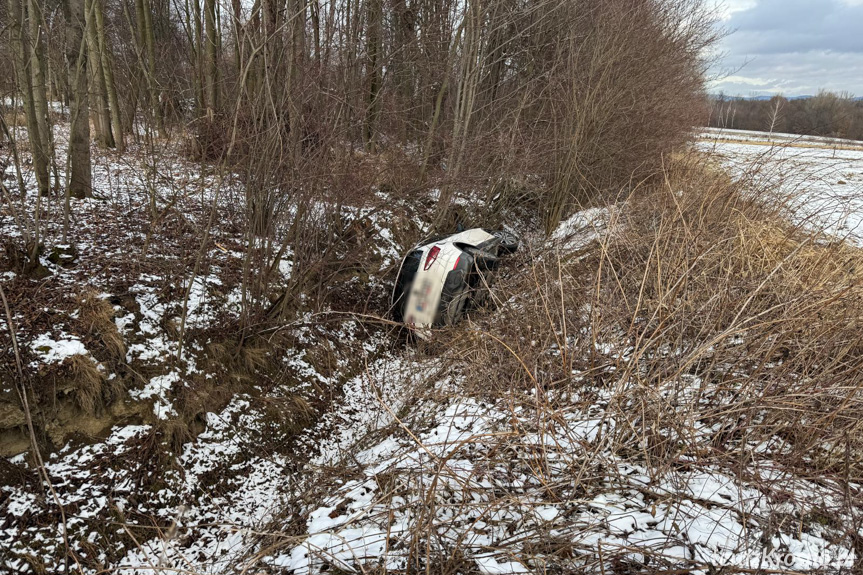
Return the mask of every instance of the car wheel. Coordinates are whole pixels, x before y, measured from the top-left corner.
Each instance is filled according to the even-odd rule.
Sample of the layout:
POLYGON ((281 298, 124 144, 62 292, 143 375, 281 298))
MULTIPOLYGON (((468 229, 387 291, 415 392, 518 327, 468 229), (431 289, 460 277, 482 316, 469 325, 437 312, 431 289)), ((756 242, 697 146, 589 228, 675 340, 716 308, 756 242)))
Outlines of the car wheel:
POLYGON ((506 254, 512 254, 518 250, 520 243, 518 236, 506 230, 494 232, 495 236, 499 238, 499 251, 506 254))
POLYGON ((461 317, 464 311, 469 295, 469 291, 466 285, 459 292, 454 295, 446 307, 443 319, 444 319, 444 324, 448 326, 454 325, 461 317))

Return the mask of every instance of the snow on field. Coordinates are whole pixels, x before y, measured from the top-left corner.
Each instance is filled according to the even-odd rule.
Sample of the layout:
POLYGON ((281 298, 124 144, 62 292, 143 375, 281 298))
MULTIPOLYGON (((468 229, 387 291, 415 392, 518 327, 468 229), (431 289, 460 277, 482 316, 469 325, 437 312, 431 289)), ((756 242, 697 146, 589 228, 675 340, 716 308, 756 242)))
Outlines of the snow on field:
POLYGON ((700 139, 723 141, 749 142, 756 143, 797 144, 804 146, 821 147, 849 147, 863 150, 863 141, 853 140, 775 132, 768 132, 714 128, 702 128, 699 134, 700 139))
POLYGON ((709 130, 701 133, 698 149, 716 154, 732 173, 752 175, 757 182, 775 186, 787 197, 796 220, 835 236, 846 238, 857 243, 863 243, 863 143, 842 140, 726 130, 709 130))

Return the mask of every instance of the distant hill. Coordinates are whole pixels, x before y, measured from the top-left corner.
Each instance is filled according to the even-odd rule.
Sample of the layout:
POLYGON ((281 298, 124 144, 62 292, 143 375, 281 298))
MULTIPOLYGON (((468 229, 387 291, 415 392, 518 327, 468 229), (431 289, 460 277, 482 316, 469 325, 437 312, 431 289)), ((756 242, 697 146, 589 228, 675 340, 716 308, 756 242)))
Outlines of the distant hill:
MULTIPOLYGON (((747 100, 762 101, 768 101, 772 99, 774 95, 761 95, 763 96, 758 96, 746 98, 742 98, 747 100)), ((790 100, 804 100, 809 99, 813 97, 812 95, 802 95, 798 96, 785 97, 790 100)))
MULTIPOLYGON (((732 96, 724 95, 726 100, 757 101, 770 101, 775 95, 765 95, 745 97, 743 96, 732 96)), ((786 99, 790 101, 813 99, 814 95, 799 95, 797 96, 786 96, 786 99)), ((863 101, 863 96, 851 98, 854 101, 863 101)), ((710 97, 716 99, 720 98, 720 94, 711 94, 710 97)))
MULTIPOLYGON (((774 97, 774 95, 744 96, 734 96, 715 94, 711 94, 710 97, 716 99, 723 97, 727 100, 752 101, 768 101, 774 97)), ((794 96, 786 97, 787 100, 804 100, 812 98, 812 95, 800 95, 798 96, 794 96)))

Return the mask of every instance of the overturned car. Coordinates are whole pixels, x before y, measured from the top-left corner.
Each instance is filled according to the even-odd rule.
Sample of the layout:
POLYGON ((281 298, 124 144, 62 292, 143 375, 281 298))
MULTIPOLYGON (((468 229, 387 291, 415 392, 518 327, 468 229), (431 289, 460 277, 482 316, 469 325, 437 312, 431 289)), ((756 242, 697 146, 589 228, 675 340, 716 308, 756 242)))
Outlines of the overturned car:
POLYGON ((451 325, 461 318, 468 309, 482 303, 486 296, 500 257, 515 252, 519 246, 519 238, 509 230, 491 231, 480 228, 475 228, 444 237, 429 240, 411 250, 402 261, 392 296, 392 312, 395 320, 416 328, 451 325))

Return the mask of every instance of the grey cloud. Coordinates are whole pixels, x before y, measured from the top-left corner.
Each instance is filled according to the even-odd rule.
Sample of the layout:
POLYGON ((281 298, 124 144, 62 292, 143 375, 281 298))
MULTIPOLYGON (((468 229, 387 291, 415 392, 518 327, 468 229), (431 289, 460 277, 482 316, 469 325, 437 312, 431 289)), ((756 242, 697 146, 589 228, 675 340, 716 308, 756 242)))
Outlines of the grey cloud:
POLYGON ((727 54, 722 63, 723 69, 735 71, 735 75, 753 79, 752 83, 728 81, 722 82, 715 88, 730 93, 743 95, 782 92, 788 95, 815 93, 819 88, 863 94, 863 5, 850 6, 838 0, 760 0, 750 9, 735 12, 725 24, 733 33, 722 42, 721 50, 727 54))

